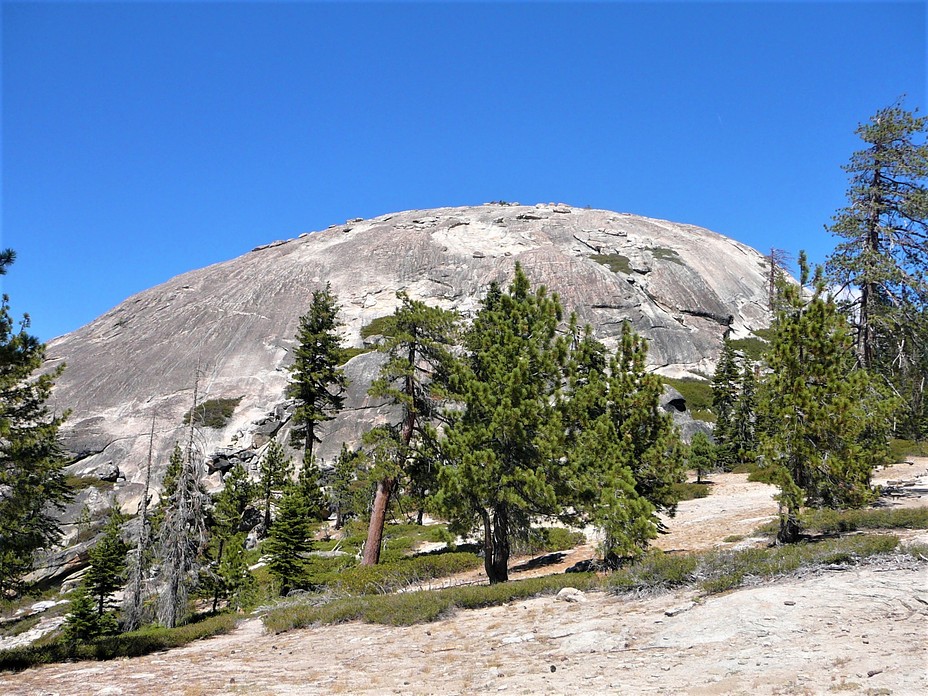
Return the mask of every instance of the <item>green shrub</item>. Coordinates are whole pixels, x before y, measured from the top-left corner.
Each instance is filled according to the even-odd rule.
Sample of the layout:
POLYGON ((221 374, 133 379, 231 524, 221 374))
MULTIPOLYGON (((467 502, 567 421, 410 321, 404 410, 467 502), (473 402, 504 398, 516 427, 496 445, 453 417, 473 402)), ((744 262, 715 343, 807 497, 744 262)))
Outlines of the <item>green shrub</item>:
POLYGON ((630 565, 616 570, 606 581, 607 586, 618 592, 652 590, 665 590, 690 583, 697 566, 697 556, 693 554, 668 554, 654 549, 630 565))
POLYGON ((81 476, 70 474, 65 477, 66 485, 76 491, 86 488, 92 487, 102 491, 112 490, 115 484, 110 481, 105 481, 95 476, 81 476))
POLYGON ((801 516, 802 525, 805 529, 818 531, 825 534, 857 531, 863 529, 928 529, 928 508, 877 508, 873 509, 859 509, 843 510, 821 509, 807 510, 801 516))
POLYGON ((685 265, 679 255, 678 252, 670 248, 660 247, 655 247, 650 249, 653 258, 656 259, 669 261, 681 265, 685 265))
POLYGON ((598 581, 593 574, 562 574, 492 585, 462 586, 440 590, 341 598, 320 605, 306 604, 292 604, 272 610, 262 618, 269 631, 279 632, 301 627, 337 623, 354 620, 390 625, 410 625, 437 620, 457 609, 469 609, 500 605, 514 600, 555 593, 566 586, 587 590, 597 585, 598 581))
POLYGON ((694 483, 687 482, 683 483, 673 483, 672 488, 679 501, 683 501, 708 497, 711 492, 711 485, 704 483, 694 483))
POLYGON ((689 554, 667 554, 653 550, 631 565, 620 569, 607 578, 606 584, 614 593, 666 590, 695 583, 703 593, 710 594, 726 591, 741 586, 749 578, 772 578, 784 575, 804 566, 852 563, 866 557, 893 552, 898 547, 898 539, 891 535, 861 535, 769 548, 755 548, 739 550, 721 550, 689 554))
POLYGON ((105 660, 121 657, 134 657, 184 645, 198 639, 226 633, 235 627, 237 616, 230 614, 217 614, 189 624, 172 629, 156 626, 149 626, 137 631, 107 637, 86 643, 70 644, 60 638, 52 639, 47 643, 0 651, 0 671, 20 670, 36 665, 69 660, 105 660))
POLYGON ((913 456, 928 456, 928 442, 921 442, 912 440, 894 439, 890 439, 890 452, 894 460, 898 462, 904 461, 913 456))
MULTIPOLYGON (((243 397, 227 398, 209 399, 197 405, 193 418, 193 424, 214 429, 221 429, 228 423, 243 397)), ((193 409, 187 411, 184 417, 184 423, 189 425, 193 409)))
POLYGON ((762 360, 766 356, 771 344, 755 336, 750 336, 740 339, 734 339, 730 341, 731 346, 737 351, 743 353, 746 358, 755 362, 762 360))
POLYGON ((377 335, 388 337, 392 335, 394 330, 393 323, 393 315, 385 315, 387 316, 378 317, 362 327, 360 333, 362 339, 377 335))
POLYGON ((572 549, 586 542, 586 536, 581 532, 569 530, 561 527, 537 527, 531 529, 525 537, 513 539, 511 543, 511 552, 512 556, 523 555, 534 555, 562 551, 572 549))
POLYGON ((607 267, 614 273, 619 273, 630 274, 632 271, 629 258, 619 254, 596 254, 589 256, 590 259, 607 267))
POLYGON ((372 348, 368 347, 350 347, 346 348, 342 348, 341 351, 340 364, 343 365, 356 356, 367 353, 372 351, 372 348))
POLYGON ((454 574, 482 566, 482 560, 473 553, 443 553, 413 557, 391 562, 386 562, 370 566, 356 566, 343 569, 326 577, 326 585, 338 592, 357 595, 393 592, 418 583, 454 574))

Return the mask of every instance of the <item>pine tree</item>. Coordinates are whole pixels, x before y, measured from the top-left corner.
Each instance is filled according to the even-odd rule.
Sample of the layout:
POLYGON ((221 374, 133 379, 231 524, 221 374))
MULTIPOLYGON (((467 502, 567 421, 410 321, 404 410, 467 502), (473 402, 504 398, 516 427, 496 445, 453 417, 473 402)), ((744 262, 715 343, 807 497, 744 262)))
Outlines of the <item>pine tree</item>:
POLYGON ((685 467, 683 446, 671 416, 660 408, 660 398, 663 392, 663 383, 659 376, 646 370, 647 342, 632 330, 629 324, 625 321, 619 347, 610 365, 609 391, 610 407, 609 412, 623 446, 630 449, 630 466, 638 494, 647 500, 659 511, 673 515, 678 501, 674 486, 685 479, 685 467))
MULTIPOLYGON (((10 313, 8 296, 3 295, 0 305, 0 599, 22 590, 22 578, 31 569, 35 553, 54 544, 60 537, 61 532, 53 513, 62 509, 73 494, 66 482, 63 470, 65 460, 58 442, 58 430, 68 414, 52 415, 46 405, 56 378, 62 374, 63 365, 34 377, 35 372, 43 367, 45 359, 45 345, 28 333, 29 319, 26 315, 16 328, 10 313)), ((0 275, 4 275, 16 256, 10 249, 0 252, 0 275)))
POLYGON ((739 394, 732 415, 730 432, 731 436, 730 444, 733 465, 746 465, 755 464, 757 456, 756 391, 757 385, 752 361, 745 358, 741 374, 739 394))
MULTIPOLYGON (((906 401, 909 413, 899 421, 899 425, 924 432, 928 427, 923 418, 924 376, 928 368, 928 349, 924 339, 928 331, 928 187, 928 120, 902 108, 900 102, 879 111, 855 131, 868 147, 854 153, 845 169, 850 175, 847 206, 837 213, 830 228, 832 233, 842 239, 827 262, 832 282, 854 289, 853 300, 847 309, 855 321, 855 347, 862 366, 883 375, 906 401)), ((899 434, 913 435, 918 432, 907 431, 899 434)))
POLYGON ((241 463, 237 463, 225 476, 223 489, 216 497, 208 520, 209 544, 206 550, 206 562, 201 571, 200 582, 200 593, 213 598, 213 612, 218 608, 219 601, 226 600, 233 606, 239 606, 242 598, 252 585, 253 577, 244 562, 245 535, 241 533, 244 515, 253 498, 254 489, 241 463))
POLYGON ((767 290, 768 288, 768 309, 772 312, 776 312, 778 307, 779 289, 786 276, 787 270, 787 266, 793 258, 787 251, 777 248, 771 247, 769 254, 765 257, 768 265, 767 290))
POLYGON ((226 600, 228 608, 238 610, 248 604, 256 585, 256 580, 246 561, 245 550, 246 534, 239 533, 226 540, 220 559, 217 573, 221 586, 218 594, 220 598, 226 600))
POLYGON ((696 472, 697 476, 697 483, 702 483, 704 476, 714 468, 715 456, 713 443, 703 431, 697 431, 693 436, 689 445, 688 458, 688 467, 696 472))
POLYGON ((286 489, 278 507, 277 515, 270 529, 269 537, 262 547, 268 558, 268 569, 280 584, 280 594, 284 596, 301 583, 305 572, 305 554, 311 549, 310 530, 305 498, 297 485, 291 484, 286 489))
POLYGON ((715 443, 716 461, 719 468, 725 471, 731 470, 735 462, 735 454, 733 442, 733 419, 739 393, 739 371, 736 352, 727 336, 723 341, 723 346, 712 381, 713 408, 716 418, 713 433, 715 443))
POLYGON ((507 580, 511 538, 530 529, 531 516, 558 513, 556 483, 559 458, 554 456, 564 436, 554 399, 562 380, 568 342, 557 338, 556 329, 561 317, 560 303, 542 288, 530 293, 529 280, 517 264, 514 281, 506 293, 493 283, 463 341, 467 352, 452 381, 464 409, 450 412, 443 447, 451 463, 441 469, 439 501, 457 531, 482 530, 485 569, 491 584, 507 580))
POLYGON ((338 317, 339 308, 327 282, 325 289, 313 293, 310 311, 301 317, 296 338, 298 345, 294 354, 294 362, 290 368, 291 380, 287 395, 296 400, 296 408, 292 419, 291 442, 304 445, 304 461, 311 461, 315 443, 321 442, 318 431, 320 425, 332 419, 342 407, 344 399, 343 395, 347 382, 343 372, 338 366, 342 361, 343 350, 340 338, 336 332, 340 324, 338 317))
POLYGON ((417 445, 434 440, 434 434, 428 427, 437 416, 453 360, 449 351, 456 329, 457 316, 453 313, 411 299, 403 293, 398 293, 401 304, 388 320, 384 333, 386 339, 380 349, 387 354, 387 359, 369 392, 372 396, 383 398, 400 408, 401 414, 399 422, 376 430, 368 440, 382 456, 375 457, 377 484, 362 561, 365 566, 379 562, 382 538, 388 507, 399 476, 404 472, 408 475, 413 471, 410 463, 415 460, 417 445))
POLYGON ((367 495, 363 493, 364 504, 360 504, 361 488, 365 488, 365 482, 362 475, 366 460, 363 450, 352 451, 343 443, 340 453, 335 463, 333 478, 330 490, 330 504, 336 515, 335 529, 341 529, 347 518, 362 515, 366 504, 367 495))
POLYGON ((663 386, 659 378, 646 370, 646 343, 625 323, 619 348, 606 369, 605 348, 593 339, 590 327, 586 327, 581 339, 573 317, 569 334, 575 337, 567 369, 567 386, 561 402, 561 415, 565 424, 566 464, 559 472, 560 485, 557 491, 561 519, 571 521, 565 510, 581 513, 574 524, 594 523, 603 533, 602 556, 610 564, 640 554, 661 529, 658 510, 673 514, 677 499, 673 484, 683 480, 683 449, 671 418, 659 408, 663 386))
MULTIPOLYGON (((887 431, 893 402, 882 393, 869 373, 855 364, 849 328, 832 298, 825 294, 825 283, 819 268, 812 280, 808 298, 795 286, 783 285, 783 307, 778 313, 767 361, 769 370, 760 400, 768 426, 761 435, 760 451, 766 467, 772 467, 779 487, 780 521, 778 540, 785 543, 797 540, 800 534, 799 510, 804 506, 858 507, 874 498, 869 482, 873 468, 888 463, 887 431)), ((800 254, 801 285, 808 285, 810 278, 805 256, 800 254)))
POLYGON ((290 459, 285 457, 283 446, 273 439, 269 444, 260 464, 258 488, 263 509, 263 527, 266 535, 271 525, 271 504, 275 495, 284 489, 290 480, 292 469, 292 463, 290 459))
POLYGON ((311 520, 326 520, 329 515, 329 505, 326 497, 322 490, 322 472, 314 457, 305 462, 299 473, 296 483, 303 497, 307 514, 311 520))
POLYGON ((89 551, 89 567, 83 581, 89 594, 96 601, 98 617, 102 617, 109 606, 109 599, 124 585, 128 545, 121 539, 121 526, 125 520, 117 508, 113 508, 110 513, 102 537, 89 551))
POLYGON ((81 584, 74 592, 70 600, 70 610, 65 620, 63 635, 65 641, 69 643, 90 642, 100 637, 114 634, 118 632, 118 626, 114 612, 107 611, 102 614, 98 613, 96 603, 85 584, 81 584))

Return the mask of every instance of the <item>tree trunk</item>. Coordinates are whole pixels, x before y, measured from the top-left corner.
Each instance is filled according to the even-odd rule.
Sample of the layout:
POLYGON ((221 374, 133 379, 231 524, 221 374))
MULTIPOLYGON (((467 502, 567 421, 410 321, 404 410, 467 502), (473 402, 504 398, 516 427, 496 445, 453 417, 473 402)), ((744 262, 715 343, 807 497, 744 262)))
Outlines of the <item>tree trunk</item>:
POLYGON ((510 550, 508 536, 508 510, 504 504, 494 509, 492 525, 488 511, 482 513, 484 525, 484 565, 490 584, 508 581, 508 562, 510 550))
POLYGON ((361 565, 376 565, 379 561, 383 531, 390 498, 395 481, 391 478, 384 478, 378 482, 372 510, 367 539, 365 545, 361 565))
POLYGON ((780 518, 780 525, 777 537, 777 542, 783 544, 794 543, 800 539, 800 525, 797 513, 789 508, 784 511, 781 511, 780 518))

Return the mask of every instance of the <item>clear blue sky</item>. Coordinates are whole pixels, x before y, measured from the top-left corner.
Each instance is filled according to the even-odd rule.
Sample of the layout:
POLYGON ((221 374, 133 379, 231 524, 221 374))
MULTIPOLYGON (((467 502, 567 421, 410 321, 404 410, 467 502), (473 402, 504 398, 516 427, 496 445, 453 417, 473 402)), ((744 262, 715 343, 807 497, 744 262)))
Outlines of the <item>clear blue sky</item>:
POLYGON ((185 271, 237 256, 260 244, 345 221, 404 209, 481 203, 499 199, 528 203, 556 201, 664 218, 708 227, 763 250, 775 246, 823 260, 834 242, 822 229, 843 201, 847 178, 841 167, 857 147, 856 125, 906 92, 906 107, 926 109, 926 2, 501 4, 161 3, 2 3, 2 246, 15 248, 19 259, 2 282, 16 313, 30 312, 35 333, 45 340, 79 327, 131 295, 185 271))

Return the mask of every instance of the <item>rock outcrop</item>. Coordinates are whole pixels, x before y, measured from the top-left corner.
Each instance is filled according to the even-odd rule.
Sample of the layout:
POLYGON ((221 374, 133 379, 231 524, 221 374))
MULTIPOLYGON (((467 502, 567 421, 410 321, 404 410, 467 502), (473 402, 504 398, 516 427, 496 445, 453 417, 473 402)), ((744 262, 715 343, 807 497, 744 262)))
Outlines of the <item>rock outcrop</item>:
MULTIPOLYGON (((237 460, 254 467, 268 438, 286 433, 289 417, 284 393, 298 319, 308 309, 311 293, 328 282, 339 299, 346 343, 362 347, 362 328, 398 307, 396 291, 471 315, 490 281, 508 282, 518 261, 534 284, 545 284, 610 346, 627 320, 649 340, 652 368, 669 376, 712 372, 725 330, 737 336, 768 326, 764 256, 741 243, 698 227, 618 213, 556 205, 489 205, 397 213, 348 223, 259 247, 239 258, 187 273, 132 297, 81 329, 51 341, 48 353, 52 364, 68 363, 54 393, 55 404, 73 413, 62 433, 66 447, 74 454, 73 473, 110 477, 117 471, 116 491, 123 508, 134 513, 141 492, 151 424, 155 420, 155 487, 174 441, 181 439, 183 417, 189 408, 198 364, 200 399, 241 399, 225 427, 202 430, 200 446, 211 463, 211 483, 218 487, 222 471, 237 460)), ((363 425, 385 418, 384 409, 365 394, 379 366, 379 355, 367 352, 346 365, 351 384, 344 414, 330 425, 319 455, 330 462, 344 441, 356 442, 363 425)))

